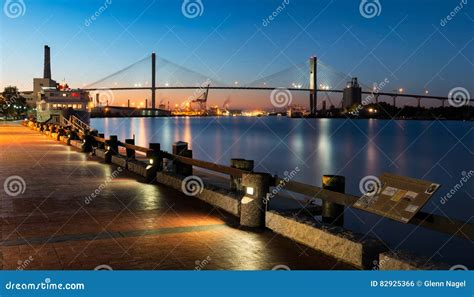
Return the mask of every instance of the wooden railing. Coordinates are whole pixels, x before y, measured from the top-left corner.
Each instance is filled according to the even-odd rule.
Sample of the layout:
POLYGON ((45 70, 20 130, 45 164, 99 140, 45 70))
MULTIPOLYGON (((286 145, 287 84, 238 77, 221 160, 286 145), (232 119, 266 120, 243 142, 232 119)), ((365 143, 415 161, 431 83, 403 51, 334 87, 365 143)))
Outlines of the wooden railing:
POLYGON ((90 126, 82 121, 82 120, 77 117, 71 114, 70 119, 69 119, 73 126, 83 131, 88 130, 92 130, 90 126))
MULTIPOLYGON (((353 195, 331 191, 323 188, 291 180, 284 180, 276 176, 271 178, 271 186, 278 186, 285 190, 316 199, 342 205, 346 207, 352 207, 359 197, 353 195)), ((462 221, 424 212, 419 212, 407 223, 417 226, 421 226, 425 228, 454 236, 470 240, 474 240, 474 225, 462 221)), ((229 166, 214 163, 206 161, 198 160, 192 158, 163 151, 159 151, 160 159, 169 159, 187 165, 204 169, 236 178, 239 178, 250 172, 229 166)), ((143 153, 148 154, 152 149, 128 143, 117 141, 117 145, 125 148, 143 153)), ((93 135, 92 138, 95 142, 104 144, 108 141, 106 138, 93 135)), ((356 208, 361 211, 365 211, 364 210, 356 208)))
POLYGON ((61 115, 60 118, 60 125, 65 127, 66 126, 73 126, 73 125, 69 119, 61 115))
POLYGON ((120 142, 119 140, 118 145, 127 149, 128 149, 141 152, 146 154, 147 153, 153 150, 151 150, 151 149, 135 145, 131 144, 129 144, 122 142, 120 142))
MULTIPOLYGON (((455 236, 470 240, 474 240, 474 225, 457 220, 433 214, 422 212, 418 212, 409 224, 421 226, 433 230, 455 236)), ((328 190, 315 186, 293 181, 285 181, 278 178, 276 180, 276 184, 284 185, 285 190, 311 197, 322 200, 350 207, 360 198, 349 194, 340 193, 328 190)), ((358 210, 366 212, 365 210, 359 209, 358 210)))
POLYGON ((162 151, 163 157, 169 159, 177 161, 184 164, 197 167, 208 170, 227 175, 234 177, 242 177, 242 175, 249 172, 238 169, 231 167, 210 162, 198 160, 187 157, 176 155, 171 154, 167 152, 162 151))

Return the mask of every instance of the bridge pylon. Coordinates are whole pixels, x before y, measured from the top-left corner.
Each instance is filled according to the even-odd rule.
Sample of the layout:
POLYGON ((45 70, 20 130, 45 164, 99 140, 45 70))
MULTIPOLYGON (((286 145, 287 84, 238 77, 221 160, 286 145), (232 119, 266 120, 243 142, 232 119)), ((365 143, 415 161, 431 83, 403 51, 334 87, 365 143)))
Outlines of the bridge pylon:
POLYGON ((317 111, 317 58, 318 57, 314 56, 310 58, 310 64, 309 62, 310 68, 310 77, 309 75, 310 80, 309 84, 310 88, 310 94, 309 98, 310 104, 310 111, 312 115, 316 115, 317 111))
POLYGON ((156 97, 155 99, 156 93, 156 55, 153 51, 152 56, 152 70, 151 68, 152 74, 152 79, 151 98, 152 103, 151 101, 152 106, 151 107, 152 109, 156 109, 156 97))

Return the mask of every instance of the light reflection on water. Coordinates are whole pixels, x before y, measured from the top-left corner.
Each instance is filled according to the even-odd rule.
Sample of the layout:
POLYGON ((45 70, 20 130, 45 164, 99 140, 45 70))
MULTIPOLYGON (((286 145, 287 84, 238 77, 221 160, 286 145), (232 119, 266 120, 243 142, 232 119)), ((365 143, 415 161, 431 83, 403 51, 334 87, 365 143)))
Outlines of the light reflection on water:
MULTIPOLYGON (((220 118, 169 118, 91 119, 93 127, 108 135, 117 135, 121 140, 135 136, 137 145, 146 146, 151 142, 159 142, 164 150, 171 151, 173 142, 180 141, 188 142, 195 158, 225 164, 232 158, 243 158, 255 160, 256 170, 281 175, 286 171, 294 170, 298 166, 301 170, 294 180, 320 186, 322 174, 337 174, 346 176, 346 192, 359 196, 359 182, 365 175, 379 175, 386 172, 429 180, 443 185, 436 195, 430 200, 423 210, 463 220, 469 219, 474 208, 473 180, 444 205, 438 202, 460 180, 462 171, 474 170, 473 154, 474 142, 472 122, 455 122, 363 120, 333 119, 289 119, 282 117, 247 118, 243 117, 224 117, 220 118)), ((414 230, 413 225, 403 225, 355 210, 350 209, 345 212, 346 225, 352 229, 384 240, 393 248, 404 248, 421 251, 429 257, 450 238, 421 228, 414 230)), ((465 261, 472 244, 454 237, 439 252, 446 261, 465 261)))

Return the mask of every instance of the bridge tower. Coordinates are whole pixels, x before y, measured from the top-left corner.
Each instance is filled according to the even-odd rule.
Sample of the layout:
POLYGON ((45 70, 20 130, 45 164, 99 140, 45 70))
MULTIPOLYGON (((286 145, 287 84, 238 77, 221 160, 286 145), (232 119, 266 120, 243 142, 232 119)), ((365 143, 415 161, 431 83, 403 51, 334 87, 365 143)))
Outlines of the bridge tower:
POLYGON ((316 58, 315 56, 310 58, 310 98, 309 96, 310 104, 310 111, 312 115, 316 115, 317 109, 317 56, 316 58))
POLYGON ((155 103, 156 97, 155 99, 156 91, 156 55, 153 51, 152 56, 152 70, 151 68, 152 74, 152 86, 151 93, 152 91, 151 102, 151 107, 153 110, 156 109, 156 101, 155 103))

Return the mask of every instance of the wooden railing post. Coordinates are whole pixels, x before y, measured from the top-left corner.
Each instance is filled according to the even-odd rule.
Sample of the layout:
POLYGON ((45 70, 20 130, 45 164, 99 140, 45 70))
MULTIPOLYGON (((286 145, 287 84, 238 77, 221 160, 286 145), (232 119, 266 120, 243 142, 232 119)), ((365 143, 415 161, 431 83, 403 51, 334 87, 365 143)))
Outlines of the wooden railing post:
MULTIPOLYGON (((183 170, 182 174, 185 176, 189 176, 193 175, 193 166, 188 164, 184 164, 182 168, 183 170)), ((189 149, 185 151, 182 156, 189 158, 193 158, 192 150, 189 150, 189 149)))
MULTIPOLYGON (((135 150, 133 149, 126 148, 126 153, 127 159, 135 159, 135 154, 136 156, 135 150)), ((128 144, 135 145, 135 140, 133 139, 125 139, 125 143, 128 144)))
POLYGON ((112 155, 114 155, 118 154, 118 139, 116 135, 111 135, 109 139, 109 140, 106 141, 106 148, 105 157, 105 163, 111 163, 112 155))
POLYGON ((71 140, 75 140, 79 139, 77 131, 75 129, 71 129, 69 135, 68 145, 69 145, 69 141, 71 140))
POLYGON ((63 126, 59 126, 57 133, 57 139, 55 140, 59 141, 61 136, 65 136, 66 135, 66 131, 64 127, 63 126))
MULTIPOLYGON (((97 148, 100 149, 105 150, 105 143, 101 142, 97 142, 97 148)), ((98 136, 100 138, 104 138, 105 136, 105 134, 103 133, 99 133, 98 136)))
MULTIPOLYGON (((192 158, 192 151, 188 149, 188 144, 189 143, 180 141, 174 143, 172 148, 173 150, 173 155, 176 155, 185 157, 192 158)), ((193 173, 192 169, 192 165, 183 164, 180 162, 174 159, 173 164, 173 171, 174 173, 186 176, 192 175, 193 173)))
POLYGON ((240 225, 246 227, 265 227, 265 214, 266 210, 264 201, 270 188, 271 175, 264 173, 249 173, 242 175, 242 185, 245 189, 245 194, 241 201, 241 208, 240 225))
POLYGON ((94 136, 92 132, 89 131, 84 135, 82 147, 82 152, 87 152, 85 153, 92 152, 93 148, 94 138, 94 136))
MULTIPOLYGON (((322 206, 322 222, 332 224, 338 226, 343 226, 344 220, 344 207, 345 206, 324 200, 323 199, 322 206)), ((336 175, 323 175, 322 179, 322 183, 323 189, 341 193, 345 193, 345 177, 336 175)))
POLYGON ((152 182, 156 179, 156 175, 158 171, 159 172, 163 170, 163 158, 161 152, 160 144, 158 143, 149 143, 149 149, 150 149, 147 153, 147 158, 149 158, 149 163, 147 167, 146 168, 146 178, 147 182, 151 183, 152 182))
MULTIPOLYGON (((242 170, 251 172, 254 168, 254 161, 252 160, 234 158, 232 159, 231 160, 231 165, 230 167, 242 170)), ((230 185, 231 190, 239 193, 243 193, 242 181, 242 177, 237 177, 231 176, 230 185)))

